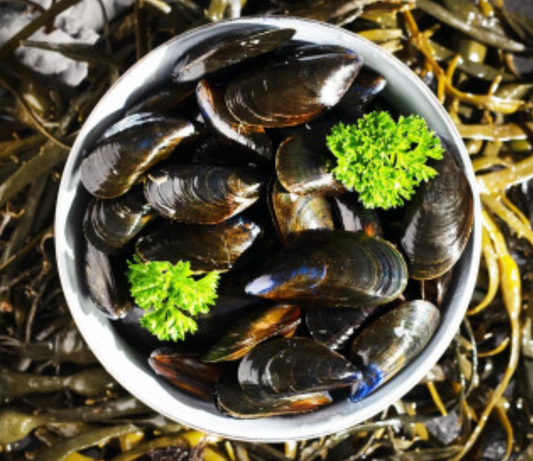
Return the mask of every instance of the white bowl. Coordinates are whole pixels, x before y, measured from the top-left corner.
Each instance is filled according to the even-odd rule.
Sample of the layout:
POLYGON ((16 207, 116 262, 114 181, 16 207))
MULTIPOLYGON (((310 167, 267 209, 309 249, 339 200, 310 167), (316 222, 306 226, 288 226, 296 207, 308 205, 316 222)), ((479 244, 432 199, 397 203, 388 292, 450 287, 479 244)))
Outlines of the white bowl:
POLYGON ((374 416, 408 392, 438 360, 447 348, 459 327, 471 297, 477 275, 480 253, 481 219, 480 205, 473 170, 461 139, 445 110, 424 83, 401 62, 372 43, 349 32, 324 23, 285 17, 252 17, 213 24, 190 31, 160 46, 135 65, 106 93, 87 120, 74 145, 63 173, 57 207, 55 230, 59 274, 70 310, 84 338, 104 367, 120 384, 140 400, 165 416, 191 427, 233 439, 272 442, 313 438, 340 431, 374 416), (80 182, 80 165, 87 146, 92 145, 108 126, 121 118, 132 103, 160 83, 168 80, 177 58, 199 43, 240 28, 253 25, 296 29, 295 40, 343 46, 354 50, 363 57, 365 65, 382 74, 389 82, 383 95, 393 107, 403 113, 416 113, 422 116, 452 149, 452 153, 464 169, 474 192, 474 228, 468 245, 455 269, 447 304, 441 309, 441 322, 432 340, 420 355, 393 379, 359 402, 340 401, 310 414, 250 420, 231 419, 220 414, 212 404, 202 402, 179 391, 155 376, 144 358, 115 334, 109 320, 98 312, 83 287, 83 280, 81 243, 83 238, 81 224, 88 196, 80 182))

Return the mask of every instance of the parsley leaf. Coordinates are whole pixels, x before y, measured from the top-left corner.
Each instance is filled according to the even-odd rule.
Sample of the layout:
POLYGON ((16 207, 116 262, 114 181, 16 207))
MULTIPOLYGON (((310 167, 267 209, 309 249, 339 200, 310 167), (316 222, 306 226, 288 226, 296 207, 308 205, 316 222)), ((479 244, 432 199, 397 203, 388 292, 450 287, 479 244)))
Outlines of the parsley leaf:
POLYGON ((187 333, 194 333, 198 328, 193 316, 209 312, 209 307, 214 304, 217 297, 217 290, 220 274, 214 270, 198 280, 194 279, 189 262, 179 261, 174 266, 170 262, 160 261, 142 262, 136 254, 133 262, 129 261, 127 274, 131 287, 131 293, 136 302, 143 310, 147 311, 140 321, 142 325, 161 340, 183 340, 187 333))
POLYGON ((428 158, 441 159, 444 151, 439 140, 420 116, 413 115, 406 117, 400 116, 396 123, 386 111, 369 113, 357 121, 357 125, 346 126, 341 123, 333 127, 332 132, 327 138, 327 145, 337 159, 337 164, 332 171, 333 175, 350 189, 357 191, 361 201, 366 208, 392 208, 403 205, 404 201, 411 198, 420 182, 427 181, 436 175, 436 170, 424 164, 428 158))

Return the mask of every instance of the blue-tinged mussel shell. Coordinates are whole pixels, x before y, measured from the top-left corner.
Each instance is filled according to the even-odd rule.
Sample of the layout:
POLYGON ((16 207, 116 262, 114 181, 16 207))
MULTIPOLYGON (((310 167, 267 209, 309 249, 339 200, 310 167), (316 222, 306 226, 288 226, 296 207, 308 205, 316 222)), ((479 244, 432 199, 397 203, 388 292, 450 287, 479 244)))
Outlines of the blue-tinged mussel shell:
POLYGON ((361 379, 360 372, 346 359, 326 346, 309 338, 298 337, 271 340, 256 347, 243 358, 239 365, 238 372, 238 380, 240 385, 245 393, 252 396, 293 395, 342 388, 349 386, 361 379))
POLYGON ((81 164, 81 180, 84 186, 91 194, 100 198, 114 198, 126 193, 149 168, 170 156, 177 145, 185 139, 190 138, 197 134, 197 130, 193 124, 185 120, 151 113, 138 113, 126 117, 110 127, 99 140, 95 148, 88 153, 81 164))
POLYGON ((305 305, 331 307, 347 307, 368 306, 384 304, 398 297, 406 287, 408 276, 407 267, 403 258, 393 245, 386 241, 375 237, 370 237, 361 232, 335 231, 302 231, 296 235, 289 245, 270 259, 262 269, 261 274, 246 286, 246 293, 276 301, 305 305))
POLYGON ((421 300, 413 300, 396 307, 373 322, 356 337, 351 346, 349 357, 352 362, 362 373, 362 380, 353 386, 350 398, 354 401, 360 400, 393 377, 419 354, 426 346, 432 337, 438 326, 440 317, 439 310, 431 303, 421 300))

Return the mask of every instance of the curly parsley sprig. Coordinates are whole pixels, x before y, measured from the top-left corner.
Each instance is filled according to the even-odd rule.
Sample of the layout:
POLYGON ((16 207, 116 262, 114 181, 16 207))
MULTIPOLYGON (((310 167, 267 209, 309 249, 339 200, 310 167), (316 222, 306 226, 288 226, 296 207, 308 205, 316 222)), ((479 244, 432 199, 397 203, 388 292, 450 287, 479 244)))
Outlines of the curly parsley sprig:
POLYGON ((147 311, 141 319, 141 324, 161 340, 183 340, 187 333, 194 333, 198 328, 193 316, 209 312, 209 307, 214 304, 217 297, 217 290, 220 274, 216 271, 210 272, 200 279, 194 279, 189 262, 180 261, 173 266, 170 262, 160 261, 142 262, 138 256, 134 256, 134 262, 128 261, 128 268, 127 275, 131 285, 131 293, 139 307, 147 311))
POLYGON ((327 138, 327 145, 337 159, 337 165, 332 171, 333 175, 349 188, 358 192, 361 201, 366 208, 392 208, 403 205, 404 200, 409 200, 420 182, 427 181, 436 175, 436 171, 425 163, 428 158, 441 159, 444 151, 439 140, 420 116, 412 115, 406 117, 400 116, 396 123, 387 112, 372 112, 359 119, 356 125, 345 126, 341 123, 332 128, 332 133, 327 138))

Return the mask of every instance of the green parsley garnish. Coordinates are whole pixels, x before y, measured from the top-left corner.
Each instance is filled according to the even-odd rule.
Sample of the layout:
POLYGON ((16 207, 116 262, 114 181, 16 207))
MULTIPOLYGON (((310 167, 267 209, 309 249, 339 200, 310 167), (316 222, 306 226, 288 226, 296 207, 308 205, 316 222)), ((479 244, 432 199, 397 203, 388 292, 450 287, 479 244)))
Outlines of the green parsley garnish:
POLYGON ((327 138, 327 145, 337 159, 337 165, 332 171, 333 175, 349 188, 358 192, 361 201, 366 208, 392 208, 403 205, 404 200, 409 200, 421 181, 427 181, 436 175, 436 170, 424 164, 428 158, 441 159, 444 151, 439 140, 420 116, 412 115, 406 117, 400 116, 396 123, 387 112, 372 112, 359 119, 356 125, 345 126, 341 123, 332 128, 332 133, 327 138))
POLYGON ((189 262, 180 261, 174 265, 169 262, 154 261, 143 263, 138 256, 134 256, 134 262, 129 261, 127 275, 131 285, 131 293, 139 307, 148 312, 140 319, 142 325, 161 340, 183 340, 187 333, 194 333, 197 329, 197 324, 193 317, 198 314, 209 312, 209 307, 214 304, 217 297, 217 290, 220 274, 216 271, 211 272, 199 279, 194 279, 189 262))

